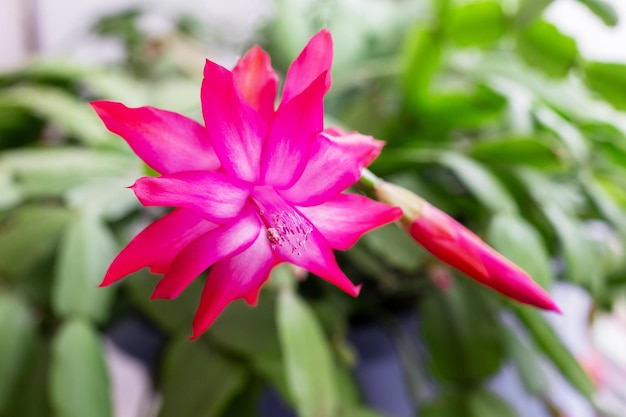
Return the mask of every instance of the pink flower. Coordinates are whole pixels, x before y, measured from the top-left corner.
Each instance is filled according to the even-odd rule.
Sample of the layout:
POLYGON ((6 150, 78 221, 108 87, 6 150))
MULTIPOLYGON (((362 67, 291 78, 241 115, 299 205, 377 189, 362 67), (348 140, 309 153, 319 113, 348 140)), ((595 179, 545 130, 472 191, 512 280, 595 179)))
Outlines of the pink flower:
POLYGON ((337 286, 354 297, 360 291, 338 267, 332 249, 348 249, 365 232, 400 218, 401 210, 361 196, 341 193, 359 179, 362 169, 376 158, 384 144, 370 137, 334 129, 323 130, 323 98, 330 85, 330 69, 332 58, 332 40, 329 32, 323 30, 313 37, 288 70, 280 106, 274 110, 278 79, 270 64, 269 56, 260 47, 253 47, 237 64, 232 72, 207 59, 200 96, 205 126, 178 114, 150 107, 128 108, 119 103, 104 101, 92 102, 93 107, 109 130, 121 136, 140 157, 162 176, 140 178, 131 188, 144 206, 169 206, 177 208, 148 226, 125 247, 109 267, 102 285, 108 285, 146 266, 153 272, 163 274, 154 291, 153 298, 175 298, 200 274, 211 266, 193 324, 194 338, 204 332, 231 301, 242 298, 254 306, 261 287, 275 265, 286 261, 301 267, 337 286))
POLYGON ((536 283, 532 279, 526 272, 497 252, 469 230, 443 212, 404 188, 388 183, 380 182, 375 185, 376 194, 380 200, 401 207, 404 213, 400 222, 403 226, 416 241, 437 258, 459 270, 475 280, 519 302, 558 312, 558 308, 547 292, 536 283))

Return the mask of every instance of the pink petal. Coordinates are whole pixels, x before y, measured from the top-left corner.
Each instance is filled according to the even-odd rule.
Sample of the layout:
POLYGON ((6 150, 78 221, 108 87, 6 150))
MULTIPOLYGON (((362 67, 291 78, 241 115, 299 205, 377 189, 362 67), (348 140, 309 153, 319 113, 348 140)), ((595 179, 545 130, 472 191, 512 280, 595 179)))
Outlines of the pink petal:
POLYGON ((385 143, 374 138, 356 133, 345 133, 337 129, 326 129, 314 142, 308 162, 302 174, 295 184, 289 189, 280 191, 281 195, 287 200, 297 205, 304 206, 310 206, 320 204, 341 192, 356 182, 360 178, 362 170, 376 158, 385 143))
POLYGON ((334 255, 328 243, 324 238, 317 230, 313 228, 304 244, 296 250, 288 245, 278 245, 273 248, 274 252, 279 259, 283 261, 289 262, 305 269, 336 286, 355 298, 360 292, 360 285, 356 286, 352 283, 340 269, 336 262, 334 255))
POLYGON ((239 60, 232 72, 236 87, 247 101, 251 105, 256 109, 264 120, 269 124, 274 114, 274 105, 277 91, 278 77, 272 68, 269 55, 262 49, 258 46, 254 46, 239 60))
POLYGON ((193 210, 198 214, 212 221, 219 222, 233 218, 239 214, 253 186, 221 173, 205 171, 189 171, 165 175, 158 177, 144 177, 137 180, 135 184, 131 187, 142 204, 146 206, 162 206, 185 207, 193 210))
POLYGON ((259 163, 264 139, 267 129, 267 124, 253 107, 247 103, 235 86, 233 76, 230 71, 212 62, 207 60, 204 71, 204 78, 201 91, 201 97, 204 120, 213 145, 225 171, 241 179, 251 182, 257 182, 259 175, 259 163))
POLYGON ((298 57, 293 62, 288 70, 282 95, 281 105, 285 104, 304 90, 316 79, 321 75, 326 73, 324 85, 324 93, 330 88, 331 80, 330 72, 333 55, 333 45, 331 35, 329 31, 323 29, 312 37, 298 57))
POLYGON ((307 163, 311 147, 317 136, 323 130, 323 113, 324 75, 321 75, 306 89, 287 104, 280 107, 276 113, 269 131, 267 142, 263 151, 261 163, 261 170, 264 184, 272 185, 278 187, 289 187, 299 178, 307 163))
POLYGON ((129 108, 120 103, 108 101, 95 101, 90 103, 104 123, 107 129, 125 139, 136 154, 153 169, 160 173, 170 173, 189 170, 216 170, 221 164, 213 149, 206 129, 196 121, 175 113, 150 107, 129 108))
POLYGON ((210 231, 192 242, 176 256, 166 274, 158 283, 153 294, 153 298, 175 298, 199 275, 210 266, 216 262, 226 257, 238 254, 251 246, 259 234, 261 227, 260 221, 256 215, 248 211, 241 218, 210 231))
POLYGON ((105 286, 115 282, 127 275, 137 271, 143 267, 157 265, 169 265, 177 254, 187 245, 198 237, 218 226, 197 215, 190 210, 181 208, 175 210, 152 223, 136 236, 117 256, 109 267, 101 286, 105 286))
POLYGON ((398 220, 402 215, 402 209, 377 202, 363 196, 352 194, 341 194, 318 206, 304 207, 298 207, 299 211, 312 222, 314 226, 324 237, 333 249, 345 250, 352 246, 364 233, 388 223, 398 220))
POLYGON ((265 234, 265 229, 261 228, 253 244, 237 255, 221 260, 214 265, 205 284, 200 303, 193 323, 194 339, 204 332, 227 305, 232 301, 239 298, 245 298, 250 303, 255 304, 262 285, 267 279, 275 261, 269 242, 265 234))

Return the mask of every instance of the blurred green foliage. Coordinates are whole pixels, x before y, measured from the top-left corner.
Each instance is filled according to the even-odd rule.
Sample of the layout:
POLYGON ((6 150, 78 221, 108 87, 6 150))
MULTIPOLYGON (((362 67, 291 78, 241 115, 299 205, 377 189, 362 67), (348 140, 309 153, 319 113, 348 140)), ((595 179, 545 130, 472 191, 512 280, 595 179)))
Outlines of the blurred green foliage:
MULTIPOLYGON (((570 384, 593 403, 590 380, 540 313, 508 302, 438 264, 393 225, 366 235, 353 249, 337 255, 345 272, 364 287, 361 298, 353 300, 326 285, 309 279, 294 288, 292 277, 276 277, 264 292, 256 310, 235 302, 202 338, 193 343, 186 340, 201 286, 200 278, 176 301, 149 301, 154 279, 143 271, 112 288, 96 288, 109 263, 123 244, 162 211, 142 209, 125 186, 149 172, 121 140, 108 133, 85 102, 97 98, 122 101, 129 105, 155 105, 199 118, 199 73, 192 72, 189 55, 202 64, 208 35, 193 17, 182 16, 171 33, 158 38, 146 36, 137 25, 142 11, 135 10, 102 19, 93 32, 122 40, 128 59, 116 67, 87 67, 67 61, 35 62, 16 72, 0 75, 0 416, 111 417, 111 393, 99 335, 126 313, 141 314, 167 335, 155 383, 164 396, 160 416, 250 416, 262 387, 270 383, 301 416, 379 416, 364 406, 350 372, 356 359, 346 337, 351 325, 364 322, 387 326, 394 315, 416 311, 422 324, 415 329, 428 351, 406 367, 424 417, 515 416, 514 410, 484 386, 507 359, 513 362, 527 391, 554 410, 539 356, 551 361, 570 384), (513 313, 518 325, 513 332, 501 319, 504 311, 513 313), (438 396, 424 398, 423 387, 437 385, 438 396), (429 376, 416 371, 420 361, 429 376)), ((626 65, 591 61, 580 54, 575 41, 541 16, 551 0, 294 1, 276 0, 276 16, 257 39, 271 52, 274 63, 282 72, 314 32, 324 25, 332 31, 335 42, 334 84, 326 101, 328 121, 387 140, 387 147, 372 168, 376 173, 413 190, 449 212, 530 273, 546 289, 557 278, 586 288, 598 308, 609 309, 616 298, 624 295, 626 226, 626 110, 626 65), (590 233, 591 220, 606 227, 601 239, 590 233)), ((607 25, 617 24, 616 12, 603 0, 578 0, 607 25)))

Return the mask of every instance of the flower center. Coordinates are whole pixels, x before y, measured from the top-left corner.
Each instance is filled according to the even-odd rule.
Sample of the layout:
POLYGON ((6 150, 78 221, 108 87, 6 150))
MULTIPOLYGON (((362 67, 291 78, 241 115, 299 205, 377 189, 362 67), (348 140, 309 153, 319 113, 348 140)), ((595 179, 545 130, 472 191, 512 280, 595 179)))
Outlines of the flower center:
POLYGON ((280 197, 272 187, 260 186, 255 188, 251 196, 252 201, 262 221, 266 228, 266 236, 273 250, 279 247, 285 247, 290 248, 293 253, 299 256, 304 249, 309 236, 313 229, 311 223, 280 197))

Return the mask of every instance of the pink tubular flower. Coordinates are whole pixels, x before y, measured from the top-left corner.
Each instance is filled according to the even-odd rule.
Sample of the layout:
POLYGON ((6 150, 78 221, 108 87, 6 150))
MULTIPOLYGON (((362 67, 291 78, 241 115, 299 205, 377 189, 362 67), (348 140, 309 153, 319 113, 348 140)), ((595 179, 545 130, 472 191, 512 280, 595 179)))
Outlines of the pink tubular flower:
POLYGON ((361 172, 380 153, 383 143, 368 136, 331 129, 323 130, 323 98, 330 85, 330 69, 332 58, 332 40, 329 32, 323 30, 313 37, 288 70, 280 106, 274 109, 278 80, 266 52, 255 46, 238 62, 232 72, 207 59, 201 97, 205 126, 178 114, 150 107, 128 108, 117 102, 98 101, 91 104, 108 129, 125 139, 133 151, 162 176, 139 178, 131 188, 144 206, 169 206, 177 208, 148 226, 125 247, 109 267, 102 285, 108 285, 144 267, 164 276, 155 287, 153 298, 175 298, 203 271, 211 267, 193 324, 194 338, 204 332, 230 301, 243 298, 251 305, 256 304, 259 291, 274 266, 282 262, 290 262, 315 274, 355 297, 359 291, 338 267, 332 249, 348 249, 365 232, 400 218, 401 210, 361 196, 341 193, 360 178, 361 172))
POLYGON ((497 252, 469 230, 443 212, 404 188, 385 182, 379 182, 374 187, 379 200, 401 207, 404 213, 400 222, 403 226, 416 241, 436 257, 464 273, 475 280, 519 302, 558 312, 558 308, 547 292, 536 283, 532 279, 526 272, 497 252))

